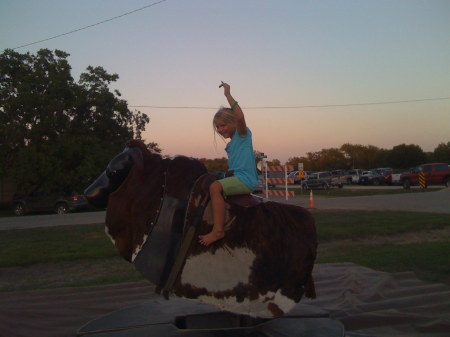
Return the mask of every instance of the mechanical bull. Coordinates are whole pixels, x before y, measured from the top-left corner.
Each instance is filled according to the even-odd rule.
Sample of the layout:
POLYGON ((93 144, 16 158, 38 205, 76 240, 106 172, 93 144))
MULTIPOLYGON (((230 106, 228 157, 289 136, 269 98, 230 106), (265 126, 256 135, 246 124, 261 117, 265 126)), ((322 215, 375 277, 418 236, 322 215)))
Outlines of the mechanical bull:
POLYGON ((278 317, 291 309, 304 296, 315 297, 315 293, 312 272, 316 256, 317 240, 314 219, 305 208, 273 202, 262 202, 261 198, 250 195, 226 198, 225 238, 205 247, 198 243, 198 236, 211 231, 212 219, 208 193, 209 186, 215 179, 199 161, 182 156, 171 159, 163 159, 160 155, 150 152, 141 141, 130 141, 124 151, 112 160, 105 171, 85 192, 90 203, 98 207, 107 207, 106 218, 106 232, 122 256, 130 262, 166 296, 171 293, 179 297, 214 305, 226 311, 260 317, 278 317))

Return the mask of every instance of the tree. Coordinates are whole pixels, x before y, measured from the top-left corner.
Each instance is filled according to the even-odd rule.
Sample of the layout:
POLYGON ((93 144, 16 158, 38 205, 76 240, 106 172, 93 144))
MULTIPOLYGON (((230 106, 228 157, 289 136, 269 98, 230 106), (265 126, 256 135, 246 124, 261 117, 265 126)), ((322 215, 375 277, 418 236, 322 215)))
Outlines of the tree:
POLYGON ((221 171, 226 172, 228 169, 228 162, 227 158, 223 157, 221 158, 211 159, 201 158, 198 160, 204 164, 208 171, 214 172, 215 171, 221 171))
POLYGON ((355 168, 361 168, 366 167, 362 164, 363 162, 364 154, 366 149, 364 145, 345 143, 347 144, 343 144, 340 148, 346 154, 349 159, 350 167, 354 169, 355 168))
POLYGON ((122 150, 127 141, 134 138, 141 139, 141 134, 149 120, 148 116, 137 111, 130 111, 126 101, 122 100, 118 91, 110 92, 109 85, 118 79, 118 74, 109 74, 101 67, 88 67, 86 72, 80 75, 80 80, 76 84, 71 75, 71 68, 67 60, 69 54, 58 50, 41 49, 34 55, 28 53, 22 54, 6 49, 0 56, 0 154, 3 159, 0 164, 0 176, 9 176, 14 178, 20 190, 25 191, 32 187, 39 186, 49 190, 61 191, 82 190, 104 169, 110 159, 122 150))
POLYGON ((349 160, 346 156, 344 152, 339 149, 335 148, 331 148, 327 149, 323 149, 317 154, 318 159, 318 163, 319 167, 323 170, 329 171, 339 169, 347 169, 349 166, 349 160))
POLYGON ((387 157, 387 161, 390 167, 395 168, 407 168, 419 165, 427 161, 426 155, 420 146, 412 144, 409 145, 403 144, 392 147, 387 157))
POLYGON ((303 157, 293 156, 295 157, 289 157, 286 163, 288 165, 298 166, 299 163, 302 163, 302 161, 301 161, 303 157))
POLYGON ((448 144, 442 143, 440 143, 434 150, 433 155, 434 161, 439 162, 445 163, 449 163, 450 165, 450 141, 446 143, 448 144))
POLYGON ((266 162, 268 166, 281 166, 281 163, 279 159, 274 159, 269 161, 266 161, 266 162))
POLYGON ((309 152, 305 155, 307 156, 299 157, 290 157, 287 162, 287 164, 292 165, 296 168, 298 168, 298 164, 302 162, 304 170, 311 171, 322 171, 326 169, 323 165, 328 163, 329 162, 323 160, 323 158, 321 158, 321 154, 323 150, 316 152, 309 152))
POLYGON ((339 149, 335 148, 330 148, 328 149, 323 149, 317 152, 308 152, 305 157, 290 157, 287 162, 288 164, 293 165, 297 168, 299 163, 303 163, 304 170, 319 171, 341 169, 347 169, 349 166, 349 159, 345 152, 339 149))
POLYGON ((158 154, 162 153, 162 149, 160 148, 158 143, 154 142, 149 142, 151 143, 147 143, 146 146, 148 150, 155 153, 160 153, 158 154))
POLYGON ((390 151, 385 149, 382 149, 372 145, 368 145, 352 144, 347 143, 342 145, 340 149, 345 153, 348 158, 350 167, 353 168, 358 168, 367 169, 379 167, 384 167, 388 165, 387 157, 390 151))

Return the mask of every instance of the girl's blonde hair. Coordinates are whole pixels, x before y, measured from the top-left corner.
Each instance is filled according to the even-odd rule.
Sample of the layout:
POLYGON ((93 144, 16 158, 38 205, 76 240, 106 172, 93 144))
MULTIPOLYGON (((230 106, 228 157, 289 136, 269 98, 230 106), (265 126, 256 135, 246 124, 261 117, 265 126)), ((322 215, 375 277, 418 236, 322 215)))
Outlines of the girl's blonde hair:
MULTIPOLYGON (((231 108, 227 108, 222 106, 219 109, 216 113, 213 118, 213 122, 212 122, 214 133, 214 143, 216 147, 216 135, 217 131, 216 124, 218 122, 222 122, 226 124, 235 124, 236 122, 236 118, 231 108)), ((225 139, 221 136, 222 140, 225 141, 225 139)))

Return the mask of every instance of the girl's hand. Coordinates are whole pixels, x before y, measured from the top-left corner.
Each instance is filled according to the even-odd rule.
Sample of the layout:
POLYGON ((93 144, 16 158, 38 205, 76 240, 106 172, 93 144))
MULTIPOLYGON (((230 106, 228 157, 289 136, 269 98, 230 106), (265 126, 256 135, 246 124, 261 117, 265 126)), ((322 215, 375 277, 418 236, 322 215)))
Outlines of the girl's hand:
POLYGON ((224 92, 225 96, 230 95, 230 85, 221 81, 221 85, 219 85, 219 88, 223 87, 224 88, 224 92))

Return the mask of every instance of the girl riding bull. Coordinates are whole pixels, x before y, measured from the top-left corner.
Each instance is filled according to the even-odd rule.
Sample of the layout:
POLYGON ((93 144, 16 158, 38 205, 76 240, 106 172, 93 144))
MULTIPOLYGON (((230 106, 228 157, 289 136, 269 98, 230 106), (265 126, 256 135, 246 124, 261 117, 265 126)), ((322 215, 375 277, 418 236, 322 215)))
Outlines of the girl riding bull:
POLYGON ((225 235, 224 229, 225 211, 225 205, 224 196, 251 193, 257 185, 258 179, 252 142, 252 134, 245 121, 244 115, 237 101, 231 96, 229 84, 223 82, 220 86, 224 88, 224 94, 228 101, 230 108, 221 107, 214 116, 213 121, 213 129, 224 139, 231 139, 226 145, 225 150, 228 156, 228 171, 233 175, 216 181, 211 184, 209 191, 210 193, 214 224, 210 233, 198 236, 200 243, 207 246, 216 241, 222 239, 225 235))

